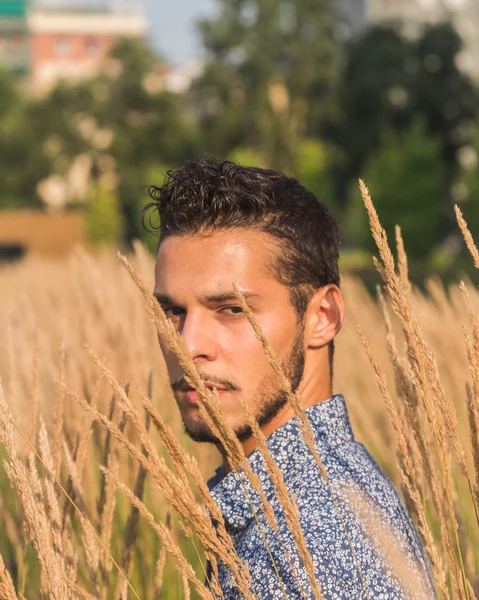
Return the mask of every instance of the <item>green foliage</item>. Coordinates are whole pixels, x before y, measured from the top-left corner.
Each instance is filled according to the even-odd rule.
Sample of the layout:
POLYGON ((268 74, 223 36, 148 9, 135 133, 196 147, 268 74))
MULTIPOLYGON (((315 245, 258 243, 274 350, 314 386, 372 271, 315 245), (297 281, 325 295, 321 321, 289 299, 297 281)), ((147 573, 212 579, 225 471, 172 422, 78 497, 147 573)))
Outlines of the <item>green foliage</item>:
POLYGON ((379 25, 366 30, 362 35, 352 41, 347 50, 345 67, 342 73, 338 95, 342 111, 342 120, 333 135, 339 144, 347 158, 343 176, 345 177, 344 185, 348 185, 352 177, 357 177, 371 154, 379 145, 382 127, 401 127, 407 122, 411 101, 408 88, 406 64, 411 55, 411 49, 407 40, 395 29, 379 25))
POLYGON ((479 234, 479 126, 478 126, 473 140, 473 144, 466 150, 466 154, 465 163, 463 167, 462 179, 461 183, 465 185, 466 193, 463 209, 466 220, 473 235, 479 234))
POLYGON ((85 224, 87 236, 90 242, 95 245, 116 245, 121 241, 124 224, 119 204, 118 193, 113 187, 105 182, 100 180, 97 185, 93 196, 90 200, 86 212, 85 224))
POLYGON ((256 151, 251 148, 245 147, 237 148, 232 151, 228 158, 233 161, 246 166, 251 166, 263 168, 267 168, 267 164, 265 158, 260 153, 256 151))
MULTIPOLYGON (((187 93, 177 94, 164 90, 164 66, 146 42, 122 39, 114 48, 103 72, 94 79, 74 84, 60 84, 45 98, 28 98, 17 88, 9 75, 0 71, 0 207, 43 207, 37 192, 39 182, 53 174, 65 185, 67 202, 80 202, 90 193, 98 195, 102 178, 112 175, 117 179, 116 201, 121 215, 121 241, 127 244, 138 238, 156 252, 157 236, 144 232, 139 215, 146 201, 144 186, 160 184, 166 167, 175 168, 206 153, 245 164, 277 169, 296 177, 332 209, 341 226, 345 220, 353 244, 368 244, 370 239, 362 205, 350 199, 360 173, 380 183, 377 187, 385 202, 382 216, 386 223, 409 218, 409 195, 400 202, 396 181, 407 181, 415 199, 435 194, 437 211, 433 211, 428 200, 416 205, 409 239, 417 234, 416 224, 423 221, 432 234, 418 237, 439 246, 455 228, 454 220, 444 218, 445 206, 459 175, 468 190, 472 225, 477 218, 478 169, 459 174, 458 157, 471 142, 471 123, 478 119, 479 92, 469 78, 457 68, 462 41, 450 23, 428 25, 416 39, 406 36, 399 27, 373 25, 343 47, 334 37, 334 15, 328 0, 217 0, 217 16, 198 23, 206 55, 205 70, 187 93), (433 174, 428 184, 415 161, 404 156, 410 143, 411 155, 428 163, 433 174), (77 185, 71 173, 81 170, 85 185, 77 185), (433 154, 437 162, 434 170, 430 164, 433 154), (419 148, 411 147, 416 136, 419 148)), ((423 255, 419 239, 417 251, 411 248, 412 255, 423 255)))
POLYGON ((146 180, 149 164, 178 164, 197 155, 197 129, 187 110, 186 98, 164 91, 161 87, 161 75, 158 71, 158 60, 149 46, 140 40, 126 39, 119 41, 112 51, 111 59, 103 73, 93 80, 73 85, 59 84, 47 98, 35 104, 33 114, 37 135, 48 146, 53 139, 56 172, 66 176, 76 155, 88 152, 93 158, 92 183, 113 169, 120 174, 118 197, 123 223, 122 231, 125 243, 144 235, 140 220, 141 189, 144 185, 156 182, 146 180))
POLYGON ((50 168, 49 159, 44 155, 42 145, 32 134, 28 117, 29 109, 27 101, 16 87, 13 78, 5 72, 0 69, 0 191, 0 208, 11 208, 19 206, 31 208, 40 206, 41 202, 37 195, 36 188, 39 179, 48 175, 50 168))
POLYGON ((160 224, 158 211, 154 208, 150 208, 149 210, 145 210, 149 203, 154 202, 149 194, 149 190, 150 186, 157 187, 162 185, 167 174, 172 168, 161 164, 152 164, 145 171, 144 179, 142 183, 142 193, 139 197, 138 207, 139 219, 141 222, 143 216, 144 225, 142 228, 139 238, 143 244, 152 254, 156 254, 158 249, 159 237, 158 231, 160 224))
POLYGON ((205 71, 193 90, 196 108, 199 112, 201 128, 206 132, 207 151, 220 155, 229 155, 237 148, 251 148, 259 154, 265 156, 269 166, 289 171, 294 171, 294 149, 297 139, 303 136, 304 131, 317 132, 327 116, 333 109, 332 92, 336 71, 331 15, 328 3, 324 0, 220 0, 218 18, 200 22, 199 26, 208 59, 205 71))
POLYGON ((441 141, 443 159, 450 176, 454 175, 457 165, 457 151, 461 146, 470 141, 467 125, 478 114, 478 91, 467 75, 458 68, 458 59, 463 47, 461 38, 451 23, 441 23, 426 28, 422 35, 413 46, 417 67, 413 84, 414 108, 425 119, 429 132, 441 141))
MULTIPOLYGON (((368 186, 384 227, 390 237, 394 240, 394 227, 397 223, 401 228, 407 251, 410 256, 425 261, 436 246, 440 242, 444 221, 451 209, 446 192, 446 183, 443 168, 441 164, 441 149, 438 141, 428 136, 422 123, 417 122, 400 134, 388 128, 383 134, 381 148, 371 158, 364 171, 363 178, 368 186)), ((361 246, 373 248, 373 243, 368 228, 366 215, 358 193, 354 193, 347 229, 350 239, 361 246)))
POLYGON ((429 133, 439 140, 441 152, 439 158, 448 179, 448 185, 452 185, 457 169, 457 150, 468 141, 468 122, 476 116, 479 104, 477 90, 471 80, 458 69, 458 56, 461 49, 461 40, 450 23, 440 23, 427 27, 416 40, 405 37, 398 28, 380 25, 370 28, 351 42, 346 53, 346 64, 342 73, 339 91, 339 101, 343 117, 337 128, 332 132, 332 136, 341 149, 346 161, 337 176, 339 194, 344 200, 346 190, 363 170, 371 155, 377 151, 382 142, 382 131, 387 127, 399 132, 419 118, 423 119, 429 133))
POLYGON ((328 147, 319 141, 314 139, 306 139, 298 144, 295 160, 296 166, 295 173, 302 185, 312 192, 334 212, 335 201, 330 174, 331 154, 334 158, 334 149, 328 147))

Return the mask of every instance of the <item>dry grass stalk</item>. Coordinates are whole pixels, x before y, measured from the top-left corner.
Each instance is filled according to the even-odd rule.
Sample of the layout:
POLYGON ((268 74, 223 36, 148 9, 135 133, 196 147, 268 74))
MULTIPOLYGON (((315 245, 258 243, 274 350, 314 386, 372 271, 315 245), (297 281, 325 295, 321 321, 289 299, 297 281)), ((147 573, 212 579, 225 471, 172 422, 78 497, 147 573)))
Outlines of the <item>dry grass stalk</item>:
POLYGON ((466 398, 469 424, 471 435, 471 443, 475 477, 474 491, 471 487, 471 493, 475 504, 476 518, 479 525, 479 516, 478 512, 479 502, 479 320, 475 314, 469 292, 464 282, 461 282, 459 286, 464 296, 468 309, 470 321, 472 328, 472 340, 471 340, 465 327, 463 327, 464 340, 469 369, 472 381, 472 386, 466 382, 466 398))
POLYGON ((219 537, 205 508, 197 503, 189 486, 184 486, 182 481, 169 469, 165 462, 158 454, 152 443, 138 414, 126 396, 124 391, 104 365, 100 366, 108 380, 113 384, 120 405, 130 418, 139 431, 141 441, 148 453, 148 458, 140 451, 119 431, 117 427, 102 414, 94 409, 70 389, 66 388, 67 393, 79 402, 82 407, 105 426, 130 454, 152 477, 155 483, 168 500, 183 517, 188 522, 194 527, 207 554, 213 554, 218 553, 222 560, 232 571, 235 583, 246 598, 251 598, 249 574, 242 565, 232 545, 231 538, 224 540, 219 537))
POLYGON ((0 553, 0 598, 3 600, 18 600, 18 598, 14 586, 13 581, 10 574, 6 568, 2 555, 0 553))
MULTIPOLYGON (((60 515, 59 507, 52 481, 45 482, 53 519, 53 528, 50 520, 47 516, 44 505, 42 485, 35 464, 34 453, 30 452, 29 463, 30 477, 22 462, 18 459, 14 444, 14 427, 13 418, 4 400, 3 391, 0 385, 0 440, 5 444, 9 458, 5 465, 7 474, 23 508, 26 530, 38 554, 51 598, 69 598, 62 580, 64 573, 68 574, 73 582, 76 574, 70 563, 71 554, 67 553, 72 549, 68 546, 66 555, 61 553, 62 542, 59 536, 59 529, 56 525, 60 515)), ((46 431, 43 424, 40 437, 41 451, 45 456, 51 467, 53 462, 46 437, 46 431)))
MULTIPOLYGON (((163 587, 164 571, 166 562, 167 552, 166 546, 162 543, 160 551, 159 556, 156 562, 155 583, 155 589, 154 596, 155 600, 158 600, 163 587)), ((169 531, 171 529, 171 508, 169 508, 166 514, 165 525, 169 531)))
MULTIPOLYGON (((228 552, 235 553, 231 538, 225 528, 223 517, 219 508, 212 498, 195 459, 188 454, 181 446, 172 431, 164 422, 161 416, 152 405, 150 398, 146 397, 140 390, 139 394, 143 405, 159 433, 162 440, 178 471, 183 473, 182 478, 187 486, 186 472, 190 474, 211 516, 216 523, 217 533, 222 542, 226 547, 228 552)), ((269 524, 275 532, 279 534, 277 522, 272 508, 265 495, 258 477, 251 469, 245 460, 241 465, 235 463, 234 468, 238 473, 244 468, 253 488, 258 494, 263 504, 265 515, 269 524)), ((212 553, 207 553, 208 558, 212 563, 216 556, 212 553)))
POLYGON ((47 470, 44 481, 50 512, 52 535, 55 551, 61 554, 63 553, 63 544, 61 528, 61 512, 54 480, 49 473, 54 473, 54 462, 50 448, 46 427, 42 417, 40 417, 39 446, 41 459, 47 470))
POLYGON ((13 400, 17 397, 18 382, 20 378, 16 364, 14 353, 14 346, 13 339, 14 337, 13 328, 10 317, 7 321, 6 328, 7 351, 8 377, 7 397, 13 400))
POLYGON ((447 599, 448 595, 445 570, 435 545, 433 535, 428 524, 426 512, 416 482, 416 474, 409 445, 403 433, 400 420, 394 402, 390 396, 384 371, 374 357, 368 341, 359 325, 358 332, 365 351, 374 370, 379 388, 392 423, 396 437, 404 470, 401 474, 407 480, 406 485, 414 505, 419 521, 418 526, 424 540, 426 552, 431 560, 442 597, 447 599))
MULTIPOLYGON (((114 486, 105 484, 105 498, 104 511, 102 512, 101 531, 101 537, 103 544, 106 549, 110 549, 113 525, 113 520, 116 503, 116 496, 114 486)), ((110 559, 108 554, 103 548, 100 554, 100 563, 103 580, 106 585, 108 583, 113 564, 110 559)), ((108 467, 115 475, 119 475, 119 456, 117 452, 113 452, 108 456, 107 463, 108 467)))
MULTIPOLYGON (((83 514, 88 514, 87 505, 83 493, 78 496, 82 487, 81 483, 89 444, 92 432, 92 427, 93 421, 89 415, 85 415, 83 426, 77 437, 77 441, 73 459, 77 483, 76 490, 70 475, 67 488, 67 492, 76 502, 79 506, 83 514)), ((75 506, 65 498, 63 517, 63 527, 67 526, 73 518, 75 506)), ((91 400, 92 405, 96 407, 100 390, 101 377, 96 379, 91 400)), ((65 391, 65 385, 60 381, 56 381, 63 394, 65 391)), ((68 469, 70 473, 73 467, 69 465, 68 469)))
POLYGON ((408 261, 401 232, 401 228, 396 224, 395 231, 398 260, 398 270, 404 292, 408 294, 410 298, 412 294, 412 288, 411 284, 409 280, 408 269, 408 261))
POLYGON ((377 507, 359 486, 353 486, 344 491, 359 518, 365 535, 374 547, 378 549, 382 554, 388 569, 392 572, 398 581, 406 598, 431 598, 430 587, 426 573, 421 573, 421 565, 414 559, 406 558, 404 550, 398 542, 398 532, 386 526, 377 507))
MULTIPOLYGON (((414 376, 408 362, 399 355, 395 336, 393 332, 392 324, 385 299, 381 289, 377 285, 377 295, 380 308, 386 327, 386 342, 389 358, 394 370, 396 389, 399 397, 403 404, 398 406, 400 422, 405 436, 416 475, 416 481, 419 491, 422 486, 419 485, 420 473, 419 467, 422 462, 422 455, 418 447, 418 439, 424 446, 426 445, 419 422, 418 400, 414 385, 414 376)), ((405 501, 409 501, 407 494, 405 501)))
POLYGON ((456 562, 446 515, 441 511, 442 505, 438 503, 439 516, 449 559, 450 571, 460 598, 468 597, 464 568, 457 533, 458 526, 455 515, 452 496, 453 484, 447 438, 451 441, 456 453, 459 465, 466 478, 470 481, 466 465, 465 452, 458 435, 457 420, 453 406, 445 393, 439 380, 437 367, 433 355, 427 347, 418 322, 406 295, 402 291, 400 278, 396 275, 394 260, 388 244, 386 232, 381 225, 366 185, 360 179, 360 189, 369 217, 370 227, 380 254, 381 263, 375 258, 374 262, 386 285, 391 301, 392 308, 400 318, 407 344, 408 355, 415 378, 416 388, 435 439, 436 449, 445 491, 449 516, 456 540, 456 545, 459 555, 463 577, 462 581, 458 581, 456 562))
MULTIPOLYGON (((81 523, 83 532, 83 541, 85 553, 90 579, 94 589, 95 597, 100 598, 100 591, 98 578, 97 574, 98 570, 100 557, 96 537, 93 526, 90 519, 84 502, 82 502, 83 507, 81 523)), ((77 500, 83 498, 82 482, 77 471, 75 462, 72 457, 65 439, 63 439, 63 448, 66 466, 73 485, 73 489, 77 500)))
POLYGON ((39 399, 39 384, 38 380, 39 376, 39 331, 37 327, 35 327, 34 334, 32 366, 32 373, 30 385, 30 397, 31 401, 30 406, 30 419, 28 439, 29 447, 35 446, 39 407, 38 409, 39 399))
POLYGON ((190 600, 191 596, 188 579, 185 573, 182 573, 182 580, 184 596, 184 600, 190 600))
POLYGON ((34 459, 30 460, 30 477, 24 465, 20 460, 15 449, 13 419, 4 398, 3 390, 0 384, 0 440, 6 447, 8 458, 5 462, 5 470, 12 486, 16 493, 22 507, 27 531, 32 543, 36 550, 46 578, 49 593, 52 600, 69 600, 70 595, 62 579, 63 574, 66 570, 60 555, 55 552, 51 536, 51 524, 46 515, 41 498, 41 485, 34 464, 34 459))
POLYGON ((179 547, 174 540, 168 528, 165 524, 157 522, 154 517, 141 500, 135 496, 131 490, 116 477, 104 467, 101 467, 106 477, 112 481, 115 485, 128 499, 137 509, 141 515, 155 531, 160 538, 170 554, 175 558, 177 569, 186 576, 188 580, 192 582, 201 598, 205 600, 215 600, 213 595, 209 589, 205 587, 197 577, 193 569, 182 553, 179 547))
POLYGON ((479 252, 475 244, 466 222, 460 209, 456 204, 454 208, 458 224, 462 233, 468 249, 473 259, 475 267, 479 270, 479 252))
MULTIPOLYGON (((86 415, 83 426, 79 436, 75 459, 75 468, 78 475, 78 479, 81 480, 82 478, 89 445, 90 438, 92 434, 92 429, 93 421, 90 415, 86 415)), ((97 406, 100 392, 101 381, 101 377, 99 377, 95 385, 91 400, 91 404, 94 409, 97 406)), ((59 387, 63 390, 62 386, 59 387)))
POLYGON ((479 508, 479 412, 477 408, 478 400, 477 393, 474 392, 473 389, 467 381, 466 383, 466 399, 468 412, 468 416, 471 432, 471 439, 474 467, 476 475, 474 488, 471 492, 475 505, 476 519, 479 523, 478 506, 479 508))
MULTIPOLYGON (((136 507, 132 506, 130 512, 125 528, 124 541, 124 545, 122 551, 121 566, 124 572, 129 574, 130 570, 130 566, 133 556, 134 546, 138 535, 139 521, 139 513, 136 507)), ((141 501, 142 501, 144 493, 147 471, 140 465, 133 492, 136 497, 141 501)), ((149 418, 147 414, 145 426, 147 432, 149 429, 149 418)), ((146 448, 143 448, 143 453, 147 456, 146 448)), ((118 477, 118 472, 113 471, 113 474, 118 477)), ((113 485, 110 480, 110 485, 113 485)))
MULTIPOLYGON (((431 440, 423 426, 424 420, 421 416, 422 410, 416 389, 415 376, 408 361, 400 357, 398 353, 390 319, 383 294, 379 291, 378 296, 387 331, 386 338, 389 357, 394 370, 396 386, 399 396, 403 403, 404 415, 406 419, 401 420, 404 425, 403 431, 408 443, 409 455, 413 463, 418 496, 422 496, 421 489, 419 482, 422 475, 427 482, 438 514, 445 514, 444 502, 439 492, 440 486, 433 462, 430 457, 434 455, 429 451, 431 440)), ((406 503, 410 504, 410 496, 406 493, 406 503)), ((414 501, 411 506, 415 507, 414 501)))
MULTIPOLYGON (((97 512, 99 520, 101 521, 103 517, 103 513, 107 501, 106 496, 106 479, 102 474, 100 485, 100 491, 97 503, 97 512)), ((112 445, 114 448, 114 442, 112 443, 110 431, 106 430, 102 456, 102 464, 107 465, 110 459, 110 454, 112 451, 112 445)), ((113 395, 110 402, 109 413, 108 417, 110 421, 114 422, 114 418, 116 405, 116 400, 114 395, 113 395)), ((120 430, 123 432, 126 425, 126 415, 122 410, 119 425, 120 430)), ((129 394, 129 386, 125 386, 125 392, 129 394)))
MULTIPOLYGON (((238 398, 239 402, 247 418, 254 436, 258 442, 258 450, 262 455, 266 465, 268 473, 274 485, 276 496, 284 511, 286 522, 293 536, 300 557, 304 564, 315 594, 319 597, 321 593, 316 581, 313 562, 300 523, 299 511, 293 493, 287 489, 282 473, 270 453, 266 442, 266 438, 259 426, 256 418, 247 407, 242 398, 238 398)), ((299 589, 304 598, 304 592, 295 572, 294 568, 280 539, 278 529, 276 533, 286 555, 299 589)))
MULTIPOLYGON (((103 580, 105 585, 104 590, 104 595, 106 594, 113 564, 111 560, 109 551, 113 530, 113 521, 116 503, 116 488, 102 476, 100 497, 97 504, 97 510, 99 518, 101 521, 101 539, 103 544, 103 548, 100 554, 100 563, 103 580)), ((114 440, 110 441, 110 433, 107 429, 107 437, 105 442, 104 455, 104 462, 113 473, 119 475, 120 457, 118 447, 114 440)), ((123 411, 118 426, 121 433, 123 433, 127 422, 126 415, 123 411)), ((110 408, 110 420, 114 416, 115 398, 113 395, 110 408)), ((121 578, 117 584, 123 586, 126 595, 128 589, 125 579, 121 578)), ((122 566, 123 572, 128 574, 123 565, 122 566)))
MULTIPOLYGON (((58 384, 55 402, 54 412, 53 439, 52 449, 54 464, 54 475, 58 478, 60 474, 62 455, 62 434, 63 426, 64 404, 64 392, 62 386, 58 384)), ((65 343, 63 340, 59 349, 58 374, 58 379, 61 384, 65 381, 65 343)))
MULTIPOLYGON (((46 428, 42 427, 40 444, 45 460, 33 449, 28 459, 30 478, 23 463, 18 459, 14 444, 14 422, 3 395, 3 390, 0 384, 0 441, 6 446, 9 460, 5 466, 7 474, 18 494, 24 510, 26 529, 36 549, 45 573, 51 599, 62 598, 66 600, 70 598, 66 590, 76 590, 82 597, 99 598, 99 592, 93 597, 78 586, 72 576, 76 571, 68 562, 74 554, 68 546, 65 554, 61 554, 51 539, 51 525, 47 517, 43 500, 43 490, 34 459, 35 455, 42 463, 49 477, 55 481, 52 469, 53 461, 46 436, 46 428)), ((96 534, 93 526, 86 516, 75 506, 76 510, 80 513, 84 534, 83 539, 90 568, 98 569, 98 560, 94 558, 97 553, 95 538, 101 545, 101 541, 96 534)), ((73 483, 80 497, 82 496, 81 483, 68 447, 63 438, 63 445, 67 466, 70 471, 73 483)), ((65 489, 57 481, 55 482, 73 505, 65 489)), ((135 597, 140 599, 126 578, 125 578, 135 597)), ((58 519, 59 513, 59 503, 54 509, 58 519)), ((66 539, 71 545, 68 535, 71 531, 68 527, 66 539)), ((124 575, 119 566, 115 564, 124 578, 124 575)), ((95 579, 96 574, 91 578, 95 579)))

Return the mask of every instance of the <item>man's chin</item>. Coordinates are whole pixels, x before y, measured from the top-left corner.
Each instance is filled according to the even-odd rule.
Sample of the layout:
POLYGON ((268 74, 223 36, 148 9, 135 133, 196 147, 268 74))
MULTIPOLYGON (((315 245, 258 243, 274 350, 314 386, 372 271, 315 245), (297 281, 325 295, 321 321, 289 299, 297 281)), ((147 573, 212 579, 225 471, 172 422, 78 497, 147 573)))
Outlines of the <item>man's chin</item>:
POLYGON ((183 420, 183 429, 186 434, 194 441, 200 443, 209 443, 217 445, 221 442, 206 426, 197 426, 199 425, 191 426, 187 425, 183 420))
MULTIPOLYGON (((209 443, 217 445, 221 444, 221 442, 204 423, 187 424, 183 419, 183 431, 194 441, 200 443, 209 443)), ((252 431, 250 427, 245 425, 233 431, 241 443, 252 436, 252 431)))

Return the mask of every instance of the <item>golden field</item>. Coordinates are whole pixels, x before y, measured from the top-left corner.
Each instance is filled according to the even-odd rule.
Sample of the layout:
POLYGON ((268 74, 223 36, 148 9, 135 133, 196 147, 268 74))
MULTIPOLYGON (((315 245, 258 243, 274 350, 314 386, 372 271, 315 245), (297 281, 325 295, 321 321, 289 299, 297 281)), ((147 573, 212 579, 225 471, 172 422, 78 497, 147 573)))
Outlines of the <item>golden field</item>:
MULTIPOLYGON (((214 597, 203 587, 205 555, 213 534, 203 520, 207 503, 199 477, 208 478, 221 460, 214 449, 193 443, 182 433, 179 415, 169 388, 155 329, 167 327, 153 304, 148 303, 113 250, 93 256, 79 248, 66 260, 57 262, 33 257, 0 269, 0 374, 5 400, 0 406, 0 452, 5 461, 0 470, 0 598, 109 598, 165 598, 214 597)), ((343 275, 342 286, 347 319, 336 341, 334 391, 345 394, 357 440, 363 442, 402 494, 424 540, 436 579, 438 598, 465 599, 479 598, 479 439, 479 294, 474 283, 457 281, 446 288, 432 276, 422 292, 409 286, 406 261, 400 239, 396 272, 371 206, 372 230, 379 244, 384 294, 371 296, 360 280, 343 275)), ((154 259, 139 245, 128 259, 148 291, 152 289, 154 259)))

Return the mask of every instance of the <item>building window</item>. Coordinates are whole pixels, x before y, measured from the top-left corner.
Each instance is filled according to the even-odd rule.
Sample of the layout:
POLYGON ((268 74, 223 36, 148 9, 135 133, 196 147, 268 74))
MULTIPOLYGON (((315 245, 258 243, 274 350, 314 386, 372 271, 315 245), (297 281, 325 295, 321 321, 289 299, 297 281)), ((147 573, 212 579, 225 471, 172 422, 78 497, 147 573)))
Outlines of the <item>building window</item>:
POLYGON ((93 37, 88 37, 86 41, 86 48, 87 54, 91 56, 95 56, 99 54, 101 49, 101 45, 99 40, 97 38, 93 37))
POLYGON ((55 54, 65 56, 70 54, 72 47, 71 40, 66 37, 60 37, 55 40, 55 46, 54 48, 55 54))

